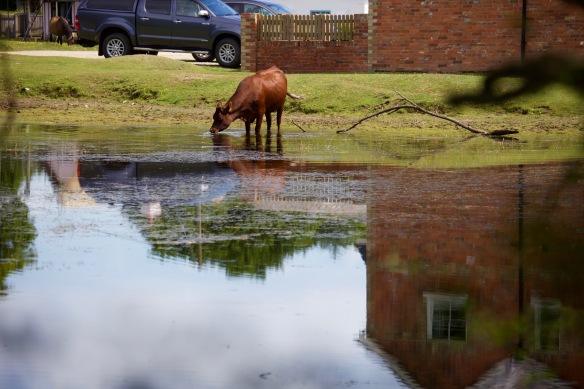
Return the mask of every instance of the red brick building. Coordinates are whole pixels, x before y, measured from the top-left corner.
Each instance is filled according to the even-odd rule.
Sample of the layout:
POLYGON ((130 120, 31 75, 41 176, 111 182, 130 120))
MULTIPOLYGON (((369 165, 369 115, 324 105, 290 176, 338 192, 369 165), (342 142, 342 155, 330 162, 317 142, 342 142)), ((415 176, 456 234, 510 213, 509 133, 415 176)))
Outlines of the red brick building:
POLYGON ((584 304, 579 280, 584 271, 582 256, 584 252, 584 181, 570 179, 573 167, 568 164, 550 164, 469 169, 425 169, 377 167, 371 171, 372 196, 368 205, 367 250, 367 335, 379 344, 420 386, 430 388, 463 388, 473 384, 496 364, 519 350, 552 368, 566 381, 584 383, 584 341, 581 325, 584 319, 584 304))

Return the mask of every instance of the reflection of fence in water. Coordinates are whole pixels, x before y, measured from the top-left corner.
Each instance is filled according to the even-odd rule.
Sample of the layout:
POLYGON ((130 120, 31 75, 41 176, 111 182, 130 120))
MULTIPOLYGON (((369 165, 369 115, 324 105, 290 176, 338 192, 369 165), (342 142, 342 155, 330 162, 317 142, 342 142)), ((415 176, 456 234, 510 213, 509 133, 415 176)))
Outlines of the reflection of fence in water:
POLYGON ((347 178, 327 177, 304 174, 297 174, 291 177, 287 177, 282 190, 277 194, 267 191, 254 193, 254 205, 258 208, 267 210, 315 212, 324 213, 359 214, 366 214, 364 181, 347 178))

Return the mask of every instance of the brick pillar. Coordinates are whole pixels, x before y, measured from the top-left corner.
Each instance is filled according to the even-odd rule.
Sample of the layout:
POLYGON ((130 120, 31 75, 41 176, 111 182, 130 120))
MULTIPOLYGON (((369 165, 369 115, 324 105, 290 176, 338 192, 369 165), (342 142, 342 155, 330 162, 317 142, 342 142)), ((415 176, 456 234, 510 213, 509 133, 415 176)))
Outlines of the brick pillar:
POLYGON ((241 14, 241 71, 257 72, 257 14, 241 14))
POLYGON ((368 45, 367 66, 368 72, 373 72, 376 70, 377 58, 377 45, 379 36, 378 33, 378 20, 377 16, 379 12, 379 1, 375 0, 369 0, 368 5, 369 10, 368 15, 368 45))
POLYGON ((354 36, 353 47, 356 49, 355 58, 357 62, 355 66, 356 71, 361 72, 365 72, 369 71, 368 65, 369 41, 369 26, 368 24, 369 16, 365 14, 354 14, 354 36))

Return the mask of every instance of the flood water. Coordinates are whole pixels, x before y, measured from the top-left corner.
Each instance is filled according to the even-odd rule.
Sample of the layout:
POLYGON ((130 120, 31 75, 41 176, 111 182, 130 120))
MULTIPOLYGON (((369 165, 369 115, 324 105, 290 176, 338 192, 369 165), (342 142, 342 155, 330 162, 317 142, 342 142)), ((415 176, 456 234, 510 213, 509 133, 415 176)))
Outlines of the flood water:
POLYGON ((343 135, 291 132, 258 141, 237 129, 213 138, 204 128, 97 128, 66 126, 25 125, 3 129, 0 146, 0 388, 412 388, 519 387, 520 382, 540 383, 541 387, 581 387, 584 383, 584 314, 584 149, 581 142, 496 140, 460 134, 369 137, 366 132, 343 135))

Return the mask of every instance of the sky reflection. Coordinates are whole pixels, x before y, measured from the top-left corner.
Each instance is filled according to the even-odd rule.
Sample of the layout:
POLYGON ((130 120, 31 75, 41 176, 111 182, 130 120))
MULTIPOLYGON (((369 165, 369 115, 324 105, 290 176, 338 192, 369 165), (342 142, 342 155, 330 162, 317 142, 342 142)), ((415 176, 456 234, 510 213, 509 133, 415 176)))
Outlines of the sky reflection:
POLYGON ((10 294, 0 305, 0 342, 5 350, 0 355, 0 387, 23 388, 169 388, 243 388, 247 387, 312 388, 353 386, 388 387, 398 384, 383 363, 371 363, 376 357, 356 341, 365 324, 365 265, 356 247, 347 247, 332 254, 328 247, 314 247, 289 257, 280 269, 271 270, 264 280, 227 277, 222 269, 211 266, 198 267, 183 261, 161 261, 150 252, 149 245, 121 211, 121 206, 102 204, 73 208, 60 205, 45 174, 33 176, 27 204, 39 234, 35 242, 39 257, 33 267, 12 275, 10 294))

